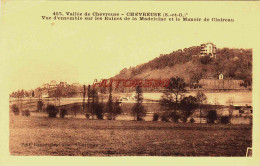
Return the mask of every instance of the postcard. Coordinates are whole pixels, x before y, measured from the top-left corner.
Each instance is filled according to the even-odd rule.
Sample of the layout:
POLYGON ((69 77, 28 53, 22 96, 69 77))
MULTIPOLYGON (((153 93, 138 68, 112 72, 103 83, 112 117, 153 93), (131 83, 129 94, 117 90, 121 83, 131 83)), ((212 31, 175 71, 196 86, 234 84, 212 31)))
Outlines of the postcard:
POLYGON ((33 1, 1 0, 1 55, 1 124, 1 165, 72 164, 69 162, 81 163, 118 165, 127 164, 144 164, 213 165, 256 165, 260 163, 259 156, 259 69, 258 65, 259 57, 260 3, 253 1, 131 1, 47 1, 43 0, 33 1))

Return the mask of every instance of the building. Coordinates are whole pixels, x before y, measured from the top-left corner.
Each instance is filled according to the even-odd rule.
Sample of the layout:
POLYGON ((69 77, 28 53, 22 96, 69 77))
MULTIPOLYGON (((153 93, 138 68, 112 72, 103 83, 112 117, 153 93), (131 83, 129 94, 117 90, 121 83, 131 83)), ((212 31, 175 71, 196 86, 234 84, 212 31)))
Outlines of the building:
POLYGON ((213 43, 209 42, 208 43, 202 44, 201 43, 201 47, 200 56, 210 56, 212 58, 216 58, 216 47, 213 43))
POLYGON ((60 84, 59 85, 63 87, 67 87, 68 86, 67 82, 60 82, 60 84))
POLYGON ((224 75, 223 74, 219 74, 219 79, 224 79, 224 75))
POLYGON ((43 93, 42 91, 41 97, 44 98, 48 98, 49 96, 49 95, 48 91, 44 91, 43 93))

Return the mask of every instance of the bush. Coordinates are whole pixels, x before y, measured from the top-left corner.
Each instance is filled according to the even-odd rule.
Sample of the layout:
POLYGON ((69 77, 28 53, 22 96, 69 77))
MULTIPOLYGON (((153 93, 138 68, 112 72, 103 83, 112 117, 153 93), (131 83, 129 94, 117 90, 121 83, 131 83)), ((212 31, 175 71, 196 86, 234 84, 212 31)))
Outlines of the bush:
POLYGON ((137 121, 142 121, 145 120, 141 117, 137 117, 137 121))
POLYGON ((179 118, 180 120, 181 116, 175 112, 171 112, 169 116, 171 118, 172 122, 176 122, 175 123, 179 122, 179 118))
POLYGON ((229 124, 231 119, 230 118, 229 116, 221 116, 220 122, 222 123, 220 124, 229 124))
POLYGON ((11 108, 11 109, 14 114, 15 115, 19 115, 19 108, 15 105, 17 104, 13 104, 11 108))
POLYGON ((217 120, 217 114, 216 110, 211 110, 209 111, 208 112, 207 119, 207 123, 212 123, 210 124, 215 123, 215 120, 217 120))
POLYGON ((85 115, 88 120, 90 118, 90 114, 88 113, 85 115))
POLYGON ((30 116, 30 112, 28 109, 24 111, 22 111, 22 116, 30 116))
POLYGON ((191 118, 190 121, 190 123, 194 123, 195 122, 194 118, 191 118))
POLYGON ((159 114, 158 113, 154 113, 153 116, 153 121, 158 121, 159 119, 159 114))
POLYGON ((60 117, 63 118, 67 115, 68 115, 67 110, 65 109, 61 109, 60 113, 60 117))
POLYGON ((48 105, 46 109, 49 116, 49 117, 54 118, 56 118, 58 112, 57 108, 53 105, 48 105))
POLYGON ((168 115, 164 113, 165 114, 162 114, 160 118, 161 118, 161 121, 167 122, 171 121, 169 119, 169 115, 168 115))

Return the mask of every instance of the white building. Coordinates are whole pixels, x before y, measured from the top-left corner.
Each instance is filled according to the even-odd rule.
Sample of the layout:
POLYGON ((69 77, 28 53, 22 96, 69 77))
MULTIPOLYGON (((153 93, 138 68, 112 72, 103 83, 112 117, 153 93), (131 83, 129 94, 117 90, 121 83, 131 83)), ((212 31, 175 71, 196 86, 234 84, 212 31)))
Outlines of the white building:
POLYGON ((43 98, 48 98, 49 97, 49 93, 47 92, 43 92, 41 96, 43 98))
POLYGON ((219 79, 224 79, 224 75, 223 74, 219 74, 219 79))
POLYGON ((216 58, 216 47, 213 43, 209 42, 208 43, 202 44, 201 43, 201 47, 200 56, 209 56, 213 58, 216 58))

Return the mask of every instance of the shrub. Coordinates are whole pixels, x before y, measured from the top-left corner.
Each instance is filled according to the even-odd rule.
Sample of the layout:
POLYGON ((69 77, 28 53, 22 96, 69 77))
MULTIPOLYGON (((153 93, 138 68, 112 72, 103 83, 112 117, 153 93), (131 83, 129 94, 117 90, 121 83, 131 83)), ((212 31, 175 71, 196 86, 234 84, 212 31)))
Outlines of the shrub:
POLYGON ((170 119, 171 117, 172 122, 176 122, 175 123, 179 122, 179 120, 181 117, 178 113, 174 112, 171 112, 169 116, 170 119))
POLYGON ((67 115, 68 115, 67 110, 65 109, 61 109, 60 113, 60 117, 63 118, 67 115))
POLYGON ((153 116, 153 121, 158 121, 159 119, 159 114, 158 113, 154 113, 153 116))
POLYGON ((226 124, 230 123, 230 117, 228 116, 221 116, 220 120, 221 124, 226 124))
POLYGON ((49 116, 49 117, 54 118, 56 118, 58 112, 57 108, 53 105, 48 105, 46 109, 49 116))
POLYGON ((217 114, 216 110, 211 110, 209 111, 208 112, 207 119, 207 123, 215 123, 215 120, 217 120, 217 114))
POLYGON ((13 115, 19 115, 19 109, 16 104, 13 104, 11 108, 13 113, 15 114, 13 115))
POLYGON ((165 114, 162 114, 160 118, 161 118, 161 121, 167 122, 171 121, 169 119, 169 115, 168 115, 164 113, 165 114))
POLYGON ((88 120, 90 118, 90 114, 88 113, 85 115, 88 120))
POLYGON ((22 116, 30 116, 30 112, 28 109, 24 111, 22 111, 22 116))
POLYGON ((190 123, 194 123, 195 122, 194 118, 191 118, 190 121, 190 123))
POLYGON ((137 117, 137 121, 142 121, 145 120, 141 117, 137 117))

